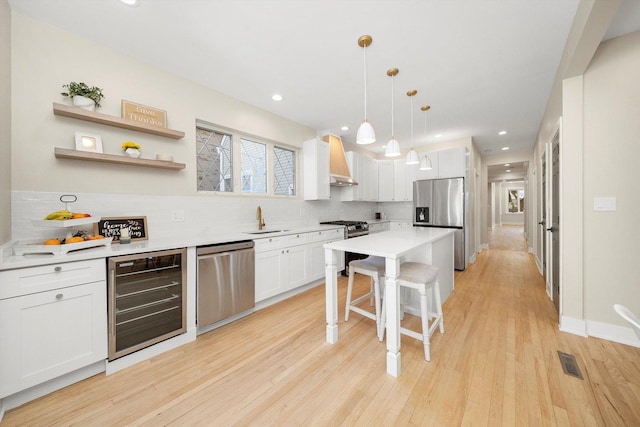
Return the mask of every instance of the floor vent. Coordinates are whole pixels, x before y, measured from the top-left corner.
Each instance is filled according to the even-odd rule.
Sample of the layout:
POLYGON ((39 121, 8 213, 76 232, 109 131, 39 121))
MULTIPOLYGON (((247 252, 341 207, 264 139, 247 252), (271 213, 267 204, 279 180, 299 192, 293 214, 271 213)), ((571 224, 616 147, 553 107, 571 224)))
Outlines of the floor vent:
POLYGON ((563 370, 565 374, 576 377, 583 380, 583 378, 576 360, 575 356, 565 353, 558 351, 558 353, 563 370))

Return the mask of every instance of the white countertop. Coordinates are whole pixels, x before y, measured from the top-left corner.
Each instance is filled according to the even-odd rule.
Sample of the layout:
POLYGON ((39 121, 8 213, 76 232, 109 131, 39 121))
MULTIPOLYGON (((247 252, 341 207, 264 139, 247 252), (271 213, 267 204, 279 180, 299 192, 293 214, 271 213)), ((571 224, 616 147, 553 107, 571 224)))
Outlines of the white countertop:
MULTIPOLYGON (((324 230, 333 230, 344 226, 332 225, 317 225, 313 226, 293 228, 289 230, 258 234, 250 234, 250 232, 230 232, 226 233, 214 232, 205 232, 191 235, 187 235, 168 238, 151 238, 147 240, 135 241, 129 244, 114 243, 109 246, 104 246, 79 250, 60 255, 44 254, 30 254, 19 256, 13 255, 13 247, 17 241, 10 241, 0 247, 0 271, 21 268, 108 257, 179 248, 202 246, 231 242, 262 239, 294 234, 324 230)), ((270 231, 268 228, 262 231, 270 231)))
POLYGON ((331 249, 389 258, 398 258, 406 254, 421 245, 434 242, 454 233, 453 229, 415 227, 411 229, 399 231, 389 231, 367 235, 346 240, 327 243, 322 246, 326 249, 331 249))

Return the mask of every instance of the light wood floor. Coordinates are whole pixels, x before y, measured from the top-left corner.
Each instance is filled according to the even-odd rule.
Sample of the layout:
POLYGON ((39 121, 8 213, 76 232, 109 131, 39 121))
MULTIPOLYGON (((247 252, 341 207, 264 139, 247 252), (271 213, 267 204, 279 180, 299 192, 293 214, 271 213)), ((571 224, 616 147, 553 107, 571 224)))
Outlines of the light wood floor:
MULTIPOLYGON (((422 425, 525 426, 558 425, 593 426, 640 425, 640 349, 593 338, 586 338, 558 332, 556 317, 530 253, 490 250, 480 253, 475 264, 456 276, 455 290, 444 306, 445 335, 435 334, 432 340, 432 362, 424 362, 421 343, 408 337, 402 337, 402 374, 397 380, 385 373, 385 344, 377 342, 373 322, 354 313, 346 324, 340 315, 340 340, 335 346, 325 343, 324 285, 199 337, 196 341, 107 377, 100 374, 8 412, 1 426, 26 425, 112 425, 179 426, 192 425, 225 426, 229 425, 284 426, 338 425, 389 426, 422 425), (564 374, 558 359, 557 350, 575 355, 585 381, 564 374)), ((340 302, 344 301, 346 280, 340 279, 340 302)), ((369 285, 364 279, 356 282, 363 291, 369 285)), ((416 319, 408 315, 406 321, 417 327, 416 319)))
POLYGON ((527 242, 524 235, 524 225, 501 225, 503 226, 498 226, 493 230, 489 229, 488 236, 488 245, 489 249, 507 250, 514 251, 528 251, 527 242))

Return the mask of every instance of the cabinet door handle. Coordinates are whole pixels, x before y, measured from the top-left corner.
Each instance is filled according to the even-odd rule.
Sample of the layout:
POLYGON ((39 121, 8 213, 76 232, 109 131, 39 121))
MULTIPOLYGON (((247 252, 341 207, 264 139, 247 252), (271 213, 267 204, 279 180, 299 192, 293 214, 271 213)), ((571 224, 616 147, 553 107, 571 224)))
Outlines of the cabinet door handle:
POLYGON ((61 293, 58 294, 57 293, 55 298, 58 300, 62 299, 63 298, 63 294, 61 293))
POLYGON ((62 271, 62 267, 60 266, 56 266, 54 269, 54 271, 58 272, 62 271))

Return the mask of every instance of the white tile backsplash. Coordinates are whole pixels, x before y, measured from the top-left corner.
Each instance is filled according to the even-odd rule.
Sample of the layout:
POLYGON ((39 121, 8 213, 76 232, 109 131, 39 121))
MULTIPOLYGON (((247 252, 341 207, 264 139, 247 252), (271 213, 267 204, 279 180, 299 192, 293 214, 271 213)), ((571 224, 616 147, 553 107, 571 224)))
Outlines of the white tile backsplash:
MULTIPOLYGON (((162 238, 178 236, 182 234, 194 234, 206 231, 245 231, 257 229, 256 208, 260 205, 268 228, 291 227, 303 227, 317 224, 322 221, 337 220, 366 220, 373 219, 379 204, 374 202, 340 202, 340 188, 332 188, 330 201, 305 201, 301 199, 294 199, 206 194, 195 196, 167 196, 93 193, 74 193, 77 197, 77 201, 69 206, 70 211, 89 213, 96 217, 119 216, 146 216, 150 236, 162 238), (172 221, 173 210, 184 210, 184 221, 172 221)), ((42 219, 49 213, 56 210, 64 209, 65 205, 59 201, 61 195, 70 193, 19 191, 12 191, 12 239, 19 240, 61 236, 66 232, 62 229, 47 229, 34 227, 31 223, 31 219, 42 219)), ((407 213, 403 216, 410 217, 410 204, 407 213)), ((393 212, 403 209, 394 207, 393 212)))

